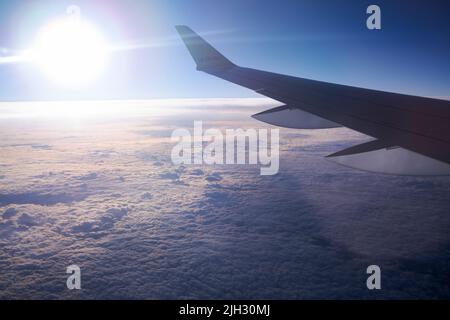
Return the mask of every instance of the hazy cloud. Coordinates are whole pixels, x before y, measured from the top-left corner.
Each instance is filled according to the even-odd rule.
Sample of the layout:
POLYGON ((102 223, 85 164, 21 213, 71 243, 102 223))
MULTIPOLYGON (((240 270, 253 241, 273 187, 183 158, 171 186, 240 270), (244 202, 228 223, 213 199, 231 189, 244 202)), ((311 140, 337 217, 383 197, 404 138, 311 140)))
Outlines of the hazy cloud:
MULTIPOLYGON (((278 175, 262 177, 255 166, 173 166, 170 160, 171 141, 160 134, 163 126, 171 128, 176 123, 186 124, 187 128, 208 111, 209 124, 221 127, 269 127, 248 117, 275 102, 268 100, 238 100, 190 100, 173 102, 101 102, 96 114, 93 105, 86 107, 93 114, 79 124, 71 126, 73 119, 52 121, 54 114, 44 118, 18 117, 16 113, 34 111, 29 104, 0 105, 1 164, 0 207, 0 298, 69 299, 103 298, 186 299, 231 299, 374 298, 365 288, 366 267, 371 264, 381 265, 383 272, 383 291, 376 293, 376 298, 449 298, 450 240, 450 218, 448 214, 450 182, 448 177, 421 178, 385 176, 355 171, 324 160, 322 156, 368 138, 346 129, 312 130, 280 130, 280 171, 278 175), (82 271, 83 290, 76 292, 66 290, 66 266, 78 264, 82 271)), ((39 107, 58 110, 57 103, 39 107)))

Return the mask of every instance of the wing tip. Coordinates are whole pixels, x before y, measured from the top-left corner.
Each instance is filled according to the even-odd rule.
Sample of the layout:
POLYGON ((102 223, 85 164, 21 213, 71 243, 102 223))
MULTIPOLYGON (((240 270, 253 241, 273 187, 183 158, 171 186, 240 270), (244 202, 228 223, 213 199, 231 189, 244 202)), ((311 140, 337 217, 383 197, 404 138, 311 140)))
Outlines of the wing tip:
POLYGON ((180 32, 188 30, 192 31, 193 30, 186 25, 176 25, 174 26, 177 31, 180 32))
POLYGON ((175 28, 188 49, 197 66, 197 70, 208 72, 221 72, 237 66, 229 60, 213 47, 205 40, 188 26, 184 25, 176 25, 175 28))

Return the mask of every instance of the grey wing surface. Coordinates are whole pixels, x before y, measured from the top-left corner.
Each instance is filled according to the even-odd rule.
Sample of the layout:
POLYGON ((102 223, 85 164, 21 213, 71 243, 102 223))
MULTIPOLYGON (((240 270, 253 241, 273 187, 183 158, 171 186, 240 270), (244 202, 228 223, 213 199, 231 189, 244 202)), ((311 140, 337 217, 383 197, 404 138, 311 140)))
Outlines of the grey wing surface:
POLYGON ((359 147, 353 147, 329 156, 344 165, 364 170, 396 174, 433 175, 450 174, 450 101, 380 91, 323 82, 241 67, 230 61, 187 26, 176 26, 178 31, 196 63, 198 70, 250 89, 285 104, 279 107, 256 114, 253 118, 282 127, 311 129, 328 128, 343 126, 357 131, 376 139, 359 147))

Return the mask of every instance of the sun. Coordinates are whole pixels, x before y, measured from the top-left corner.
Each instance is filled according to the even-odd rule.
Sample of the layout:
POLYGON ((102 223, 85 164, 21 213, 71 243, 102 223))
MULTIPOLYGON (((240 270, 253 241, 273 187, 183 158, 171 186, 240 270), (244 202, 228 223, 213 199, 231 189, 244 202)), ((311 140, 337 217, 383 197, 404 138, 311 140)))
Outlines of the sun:
POLYGON ((44 27, 38 34, 33 51, 34 60, 43 72, 56 84, 69 87, 88 85, 100 75, 104 69, 107 62, 108 50, 104 37, 94 26, 85 20, 79 19, 66 18, 53 21, 44 27))

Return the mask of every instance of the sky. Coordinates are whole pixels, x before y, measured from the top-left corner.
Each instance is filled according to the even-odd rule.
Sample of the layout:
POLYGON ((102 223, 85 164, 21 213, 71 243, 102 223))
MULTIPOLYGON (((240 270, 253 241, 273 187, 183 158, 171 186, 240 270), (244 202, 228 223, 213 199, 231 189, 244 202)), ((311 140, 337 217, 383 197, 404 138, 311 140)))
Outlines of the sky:
POLYGON ((111 53, 106 68, 99 78, 88 86, 76 87, 61 87, 48 80, 43 73, 30 63, 0 64, 0 101, 21 100, 124 99, 237 97, 257 97, 256 93, 196 71, 192 60, 175 31, 174 25, 185 24, 201 34, 225 55, 238 65, 331 82, 390 91, 450 99, 450 62, 448 55, 450 48, 450 21, 448 17, 450 6, 444 1, 375 1, 382 11, 382 30, 367 30, 366 25, 368 1, 239 1, 210 1, 204 0, 182 1, 73 1, 0 1, 0 41, 1 55, 7 56, 19 50, 29 49, 43 25, 56 18, 64 16, 68 6, 74 4, 81 8, 83 18, 88 20, 102 32, 109 43, 134 48, 111 53))

